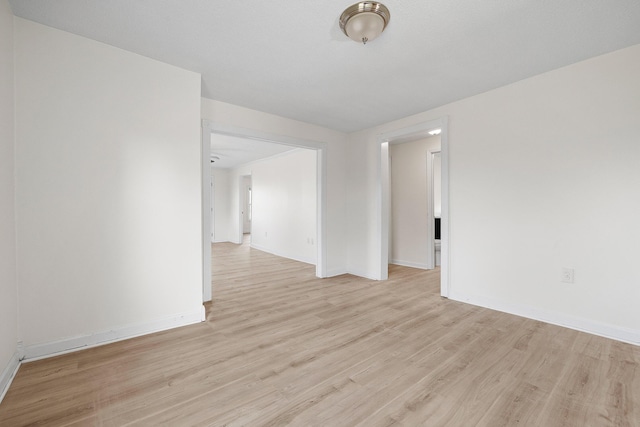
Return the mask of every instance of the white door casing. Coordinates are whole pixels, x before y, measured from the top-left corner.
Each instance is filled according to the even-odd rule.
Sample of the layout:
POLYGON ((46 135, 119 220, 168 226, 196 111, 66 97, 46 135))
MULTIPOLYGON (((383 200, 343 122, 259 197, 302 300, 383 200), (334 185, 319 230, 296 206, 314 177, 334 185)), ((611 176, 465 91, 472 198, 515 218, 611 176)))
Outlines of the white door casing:
POLYGON ((390 209, 389 202, 389 143, 396 140, 422 136, 427 137, 430 130, 441 129, 441 186, 442 207, 441 218, 441 293, 442 297, 448 297, 450 293, 449 236, 449 180, 448 157, 449 153, 448 140, 448 117, 445 117, 378 135, 377 141, 379 145, 377 164, 378 186, 378 217, 377 226, 379 258, 379 267, 378 280, 384 280, 388 279, 389 239, 389 213, 390 209))

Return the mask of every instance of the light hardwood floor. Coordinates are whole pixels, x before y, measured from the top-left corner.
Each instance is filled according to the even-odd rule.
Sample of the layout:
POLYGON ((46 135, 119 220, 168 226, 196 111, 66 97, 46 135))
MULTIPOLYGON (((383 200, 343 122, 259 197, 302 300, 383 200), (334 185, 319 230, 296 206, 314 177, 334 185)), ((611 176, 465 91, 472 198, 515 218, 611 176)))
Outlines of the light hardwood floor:
POLYGON ((214 301, 208 308, 206 322, 23 365, 0 407, 0 425, 91 426, 158 425, 181 426, 391 426, 640 426, 640 348, 580 332, 439 298, 439 273, 391 265, 389 281, 378 282, 347 275, 329 279, 314 278, 314 267, 233 244, 214 244, 214 301))

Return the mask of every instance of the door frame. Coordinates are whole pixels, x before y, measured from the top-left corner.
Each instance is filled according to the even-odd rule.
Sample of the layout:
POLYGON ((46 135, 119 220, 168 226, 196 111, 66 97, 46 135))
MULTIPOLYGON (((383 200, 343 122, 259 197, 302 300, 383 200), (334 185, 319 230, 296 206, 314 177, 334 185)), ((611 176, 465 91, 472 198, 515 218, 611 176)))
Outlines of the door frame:
POLYGON ((209 206, 210 218, 209 220, 211 229, 209 231, 210 237, 210 241, 213 243, 215 240, 215 193, 216 195, 215 188, 215 179, 212 174, 210 177, 210 204, 209 206))
MULTIPOLYGON (((238 241, 242 242, 244 238, 245 228, 245 224, 248 207, 247 192, 247 188, 245 185, 245 178, 249 178, 251 182, 248 188, 252 188, 252 174, 247 174, 239 176, 239 202, 240 206, 239 211, 240 218, 239 223, 239 237, 238 241)), ((248 227, 252 228, 251 223, 248 227)))
POLYGON ((378 207, 377 224, 379 263, 380 267, 377 279, 382 280, 388 279, 389 239, 390 193, 389 178, 389 143, 430 136, 428 132, 435 129, 441 129, 440 137, 441 141, 441 183, 442 187, 441 238, 441 296, 446 297, 450 296, 449 217, 449 170, 448 115, 437 119, 424 122, 411 126, 384 133, 379 134, 377 138, 378 149, 376 150, 377 156, 378 207))
POLYGON ((316 186, 317 190, 316 217, 316 239, 317 245, 316 268, 316 276, 320 278, 327 277, 326 230, 326 200, 327 150, 328 144, 324 142, 301 139, 244 128, 224 125, 204 118, 201 123, 201 132, 202 224, 203 243, 202 247, 203 275, 203 302, 211 301, 212 297, 211 270, 211 242, 204 236, 210 236, 211 220, 211 195, 209 189, 211 178, 210 158, 211 134, 213 133, 302 148, 316 150, 316 186))
POLYGON ((434 206, 435 197, 434 160, 435 154, 440 153, 441 155, 442 149, 428 149, 426 161, 427 169, 427 219, 429 226, 432 231, 428 236, 427 240, 429 261, 427 267, 429 269, 433 269, 436 267, 435 256, 435 219, 434 206))

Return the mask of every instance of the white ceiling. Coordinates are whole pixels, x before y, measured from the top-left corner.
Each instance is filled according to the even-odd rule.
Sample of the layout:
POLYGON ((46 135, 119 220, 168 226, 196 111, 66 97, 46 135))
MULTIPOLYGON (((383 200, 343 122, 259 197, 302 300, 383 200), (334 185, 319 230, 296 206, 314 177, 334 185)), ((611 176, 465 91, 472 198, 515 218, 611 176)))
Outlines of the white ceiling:
POLYGON ((297 148, 289 146, 244 138, 211 133, 211 154, 218 157, 211 167, 228 169, 260 159, 273 156, 297 148))
POLYGON ((351 41, 338 29, 339 14, 355 0, 326 0, 319 2, 304 0, 54 0, 10 0, 13 11, 18 16, 84 36, 202 74, 202 96, 348 132, 370 127, 426 110, 597 55, 640 43, 640 0, 383 0, 391 13, 390 25, 382 36, 365 46, 351 41))

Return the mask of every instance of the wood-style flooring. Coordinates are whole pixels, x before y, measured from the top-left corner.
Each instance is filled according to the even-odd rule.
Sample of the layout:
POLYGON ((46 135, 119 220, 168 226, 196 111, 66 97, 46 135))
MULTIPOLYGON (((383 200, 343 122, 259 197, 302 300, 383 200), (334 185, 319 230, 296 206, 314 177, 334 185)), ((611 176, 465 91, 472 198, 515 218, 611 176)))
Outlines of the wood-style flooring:
POLYGON ((438 295, 440 273, 390 265, 390 280, 379 282, 346 275, 328 279, 314 278, 315 267, 250 249, 247 245, 217 244, 213 246, 213 302, 207 309, 206 322, 22 365, 0 408, 0 426, 286 426, 640 426, 640 348, 634 346, 564 328, 447 300, 438 295))

